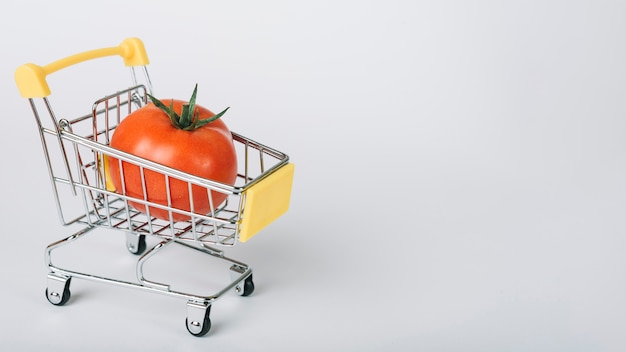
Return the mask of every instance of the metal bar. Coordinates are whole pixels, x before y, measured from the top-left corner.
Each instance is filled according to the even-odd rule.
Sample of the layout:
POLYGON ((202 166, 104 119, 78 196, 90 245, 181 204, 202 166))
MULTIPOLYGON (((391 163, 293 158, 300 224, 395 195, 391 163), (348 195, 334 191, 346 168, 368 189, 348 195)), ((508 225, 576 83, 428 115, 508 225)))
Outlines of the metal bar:
POLYGON ((70 182, 73 195, 76 195, 76 191, 70 168, 69 163, 61 135, 62 131, 61 127, 58 123, 53 111, 47 98, 48 97, 44 97, 43 100, 53 124, 57 130, 56 133, 59 147, 64 158, 64 163, 65 169, 67 173, 68 179, 70 182))

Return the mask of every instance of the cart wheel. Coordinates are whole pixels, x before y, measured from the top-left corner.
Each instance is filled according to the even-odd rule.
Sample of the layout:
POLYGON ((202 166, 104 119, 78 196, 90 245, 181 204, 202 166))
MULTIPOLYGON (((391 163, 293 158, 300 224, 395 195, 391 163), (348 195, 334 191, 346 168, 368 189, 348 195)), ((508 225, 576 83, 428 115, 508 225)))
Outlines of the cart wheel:
POLYGON ((187 329, 190 334, 197 337, 201 337, 207 334, 211 328, 211 324, 210 315, 211 306, 210 305, 205 309, 201 308, 192 313, 190 310, 190 316, 187 317, 185 323, 187 329), (202 319, 195 320, 191 314, 195 315, 204 309, 204 314, 202 319), (197 320, 203 320, 201 322, 197 320))
POLYGON ((65 281, 63 285, 63 289, 52 289, 46 288, 45 294, 47 299, 50 303, 54 305, 61 306, 65 305, 70 299, 71 295, 69 288, 71 280, 70 278, 65 281))
POLYGON ((255 288, 252 276, 252 274, 251 274, 244 280, 243 284, 243 288, 242 285, 238 285, 234 288, 238 294, 242 296, 247 296, 251 295, 254 291, 255 288))
POLYGON ((131 233, 127 233, 126 239, 126 243, 128 251, 133 254, 137 255, 141 255, 146 249, 146 240, 145 235, 138 235, 131 233))

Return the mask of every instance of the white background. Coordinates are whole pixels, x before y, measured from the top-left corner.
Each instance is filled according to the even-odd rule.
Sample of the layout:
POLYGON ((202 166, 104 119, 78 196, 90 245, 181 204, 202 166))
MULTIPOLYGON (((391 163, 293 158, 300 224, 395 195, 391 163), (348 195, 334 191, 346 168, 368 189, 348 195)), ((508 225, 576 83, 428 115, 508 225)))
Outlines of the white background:
MULTIPOLYGON (((292 1, 121 1, 93 2, 23 0, 4 3, 0 16, 2 123, 2 242, 0 248, 0 346, 7 351, 47 350, 264 351, 624 351, 626 310, 625 238, 626 182, 626 1, 292 1), (225 121, 234 130, 288 153, 297 167, 290 211, 249 242, 235 246, 228 254, 253 266, 257 289, 252 297, 225 296, 213 305, 211 333, 201 339, 189 335, 184 326, 185 302, 174 298, 79 280, 72 281, 72 300, 64 307, 52 306, 44 297, 47 273, 43 258, 45 245, 72 233, 59 225, 33 119, 26 101, 19 96, 12 75, 17 66, 29 62, 44 64, 80 51, 118 45, 125 37, 141 37, 151 59, 150 72, 158 96, 186 98, 198 82, 200 104, 216 110, 231 106, 225 121)), ((123 249, 123 237, 112 233, 111 240, 72 254, 70 262, 79 264, 95 258, 107 268, 137 259, 123 249)), ((99 85, 55 79, 51 98, 61 99, 70 88, 79 91, 65 107, 92 107, 82 91, 99 85)), ((174 256, 165 270, 201 274, 203 269, 184 254, 174 256)), ((95 69, 90 80, 106 79, 122 65, 114 59, 111 71, 95 69)))

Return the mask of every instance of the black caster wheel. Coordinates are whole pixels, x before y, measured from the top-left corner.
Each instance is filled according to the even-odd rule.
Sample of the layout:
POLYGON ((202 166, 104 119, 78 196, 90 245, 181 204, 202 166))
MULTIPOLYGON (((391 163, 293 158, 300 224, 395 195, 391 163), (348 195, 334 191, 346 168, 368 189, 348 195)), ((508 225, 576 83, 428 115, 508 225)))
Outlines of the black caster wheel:
POLYGON ((252 276, 252 274, 249 275, 244 281, 242 286, 241 284, 237 286, 236 285, 236 290, 239 295, 243 296, 247 296, 251 295, 254 291, 255 288, 252 276))
MULTIPOLYGON (((241 296, 248 296, 252 294, 255 288, 251 271, 248 276, 244 280, 239 282, 234 288, 236 293, 241 296)), ((240 280, 242 275, 249 269, 241 265, 234 264, 230 267, 231 273, 231 278, 233 281, 240 280)))
POLYGON ((61 306, 65 305, 69 300, 71 296, 69 285, 70 287, 71 277, 65 281, 61 290, 59 286, 57 289, 46 288, 45 294, 47 299, 50 303, 54 305, 61 306))
MULTIPOLYGON (((207 334, 211 328, 211 324, 210 315, 211 306, 209 305, 204 312, 203 318, 199 319, 203 321, 198 321, 191 317, 187 316, 185 323, 187 329, 190 334, 197 337, 201 337, 207 334)), ((201 310, 195 312, 194 316, 203 309, 199 309, 201 310)))
POLYGON ((136 235, 131 233, 127 233, 126 241, 126 245, 129 252, 136 255, 141 255, 147 248, 145 235, 136 235))

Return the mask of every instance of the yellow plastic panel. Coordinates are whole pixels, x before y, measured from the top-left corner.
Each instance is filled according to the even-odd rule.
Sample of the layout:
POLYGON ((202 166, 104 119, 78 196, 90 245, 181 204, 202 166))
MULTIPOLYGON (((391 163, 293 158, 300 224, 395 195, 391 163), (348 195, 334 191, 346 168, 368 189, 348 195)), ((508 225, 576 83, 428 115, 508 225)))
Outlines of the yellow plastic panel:
POLYGON ((280 216, 287 212, 289 205, 295 167, 293 163, 288 163, 255 185, 245 192, 245 196, 244 215, 241 223, 239 239, 240 242, 245 242, 280 216))

